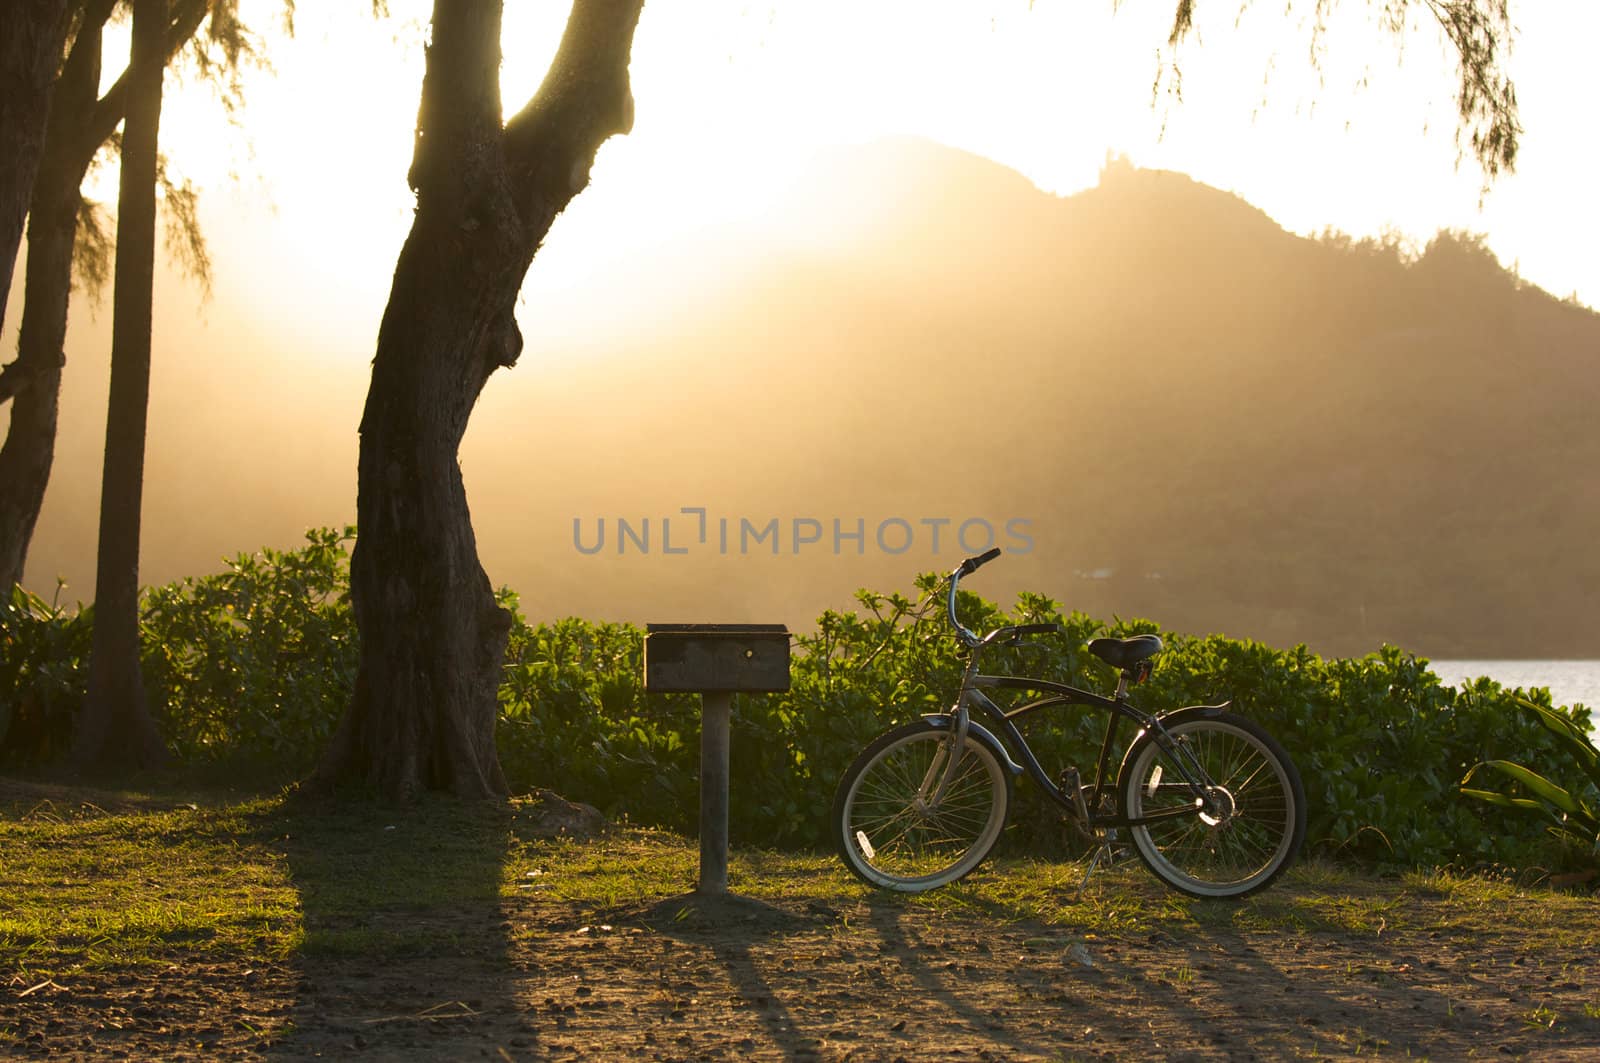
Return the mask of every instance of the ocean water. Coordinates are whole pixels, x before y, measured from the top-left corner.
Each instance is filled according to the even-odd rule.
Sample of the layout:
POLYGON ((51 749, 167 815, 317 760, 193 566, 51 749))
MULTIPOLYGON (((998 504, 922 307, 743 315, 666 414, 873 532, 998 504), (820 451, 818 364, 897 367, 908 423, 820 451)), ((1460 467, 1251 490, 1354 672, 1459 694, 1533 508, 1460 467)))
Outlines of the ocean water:
POLYGON ((1429 667, 1447 685, 1458 686, 1465 680, 1486 676, 1506 687, 1534 688, 1548 687, 1554 704, 1561 706, 1581 704, 1589 708, 1593 718, 1600 723, 1600 660, 1430 660, 1429 667))

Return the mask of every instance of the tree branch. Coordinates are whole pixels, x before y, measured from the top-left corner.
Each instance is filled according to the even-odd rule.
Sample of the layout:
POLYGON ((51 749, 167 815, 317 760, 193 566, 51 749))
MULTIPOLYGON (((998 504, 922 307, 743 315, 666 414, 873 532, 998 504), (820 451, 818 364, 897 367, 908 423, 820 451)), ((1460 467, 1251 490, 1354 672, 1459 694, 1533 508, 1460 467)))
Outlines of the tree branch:
POLYGON ((1504 68, 1503 53, 1509 50, 1512 29, 1505 0, 1423 0, 1425 5, 1458 53, 1459 83, 1456 102, 1462 127, 1470 131, 1469 142, 1488 180, 1495 178, 1501 170, 1513 171, 1522 131, 1514 86, 1504 68))
POLYGON ((634 107, 628 71, 633 38, 642 7, 642 0, 575 0, 559 49, 538 91, 505 127, 504 144, 508 165, 527 208, 532 208, 536 219, 548 211, 551 219, 588 183, 590 169, 599 146, 613 134, 625 134, 632 129, 634 107))
MULTIPOLYGON (((1376 16, 1384 30, 1402 38, 1407 28, 1407 13, 1414 3, 1426 9, 1439 26, 1458 58, 1457 113, 1457 145, 1467 142, 1478 161, 1487 183, 1514 167, 1522 130, 1514 86, 1505 68, 1505 56, 1510 51, 1514 29, 1509 17, 1508 0, 1388 0, 1376 16)), ((1195 0, 1176 0, 1168 48, 1177 48, 1194 30, 1195 0)), ((1312 45, 1312 66, 1320 65, 1319 43, 1327 16, 1339 0, 1315 0, 1312 45)), ((1158 89, 1167 70, 1164 65, 1155 82, 1158 89)), ((1175 80, 1181 75, 1175 61, 1170 64, 1175 80)), ((1296 7, 1294 0, 1285 5, 1285 15, 1296 7)))
POLYGON ((52 127, 57 126, 56 115, 62 113, 61 122, 68 122, 72 117, 93 106, 98 91, 101 68, 102 32, 115 7, 115 0, 95 0, 84 8, 79 19, 76 33, 58 78, 55 100, 52 110, 52 127))
MULTIPOLYGON (((28 389, 34 378, 42 374, 46 367, 38 365, 36 358, 33 364, 25 364, 20 358, 0 368, 0 404, 7 402, 28 389)), ((65 365, 65 358, 62 354, 57 362, 55 368, 65 365)))
POLYGON ((435 0, 415 137, 413 160, 407 181, 421 200, 475 179, 481 168, 483 151, 495 142, 501 128, 499 81, 502 0, 435 0))
MULTIPOLYGON (((130 69, 125 69, 116 81, 94 105, 83 127, 77 146, 80 157, 86 151, 90 158, 111 135, 122 121, 126 112, 130 69)), ((209 11, 209 0, 183 0, 174 6, 166 39, 166 62, 170 62, 196 32, 209 11)))
POLYGON ((1192 29, 1193 21, 1193 0, 1178 0, 1176 7, 1173 26, 1168 39, 1168 45, 1174 47, 1180 43, 1192 29))

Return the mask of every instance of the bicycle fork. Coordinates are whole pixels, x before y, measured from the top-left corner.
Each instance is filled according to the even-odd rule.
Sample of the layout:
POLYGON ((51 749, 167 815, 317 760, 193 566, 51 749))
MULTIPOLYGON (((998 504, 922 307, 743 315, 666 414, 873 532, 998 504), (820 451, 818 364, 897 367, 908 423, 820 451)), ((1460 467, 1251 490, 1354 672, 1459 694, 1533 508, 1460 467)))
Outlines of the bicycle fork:
MULTIPOLYGON (((1201 818, 1209 827, 1216 827, 1230 819, 1233 810, 1229 802, 1219 802, 1218 793, 1223 793, 1190 748, 1185 736, 1171 737, 1157 724, 1156 743, 1172 757, 1194 797, 1201 818)), ((1150 785, 1153 791, 1161 779, 1159 763, 1150 785)))
POLYGON ((914 805, 920 814, 928 815, 939 807, 953 782, 963 756, 970 723, 970 716, 964 699, 957 704, 950 736, 935 755, 925 774, 914 805))

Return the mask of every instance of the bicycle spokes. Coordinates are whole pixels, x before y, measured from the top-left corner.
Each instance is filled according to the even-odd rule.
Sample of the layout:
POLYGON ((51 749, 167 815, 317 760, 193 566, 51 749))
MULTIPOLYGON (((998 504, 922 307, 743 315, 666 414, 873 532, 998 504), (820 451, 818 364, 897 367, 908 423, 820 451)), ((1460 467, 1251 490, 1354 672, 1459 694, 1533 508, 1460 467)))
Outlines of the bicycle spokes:
POLYGON ((1137 851, 1153 871, 1179 888, 1202 895, 1231 896, 1258 888, 1277 874, 1296 850, 1303 816, 1291 771, 1257 727, 1237 717, 1190 717, 1172 728, 1170 742, 1147 742, 1132 755, 1124 793, 1137 851), (1178 782, 1173 775, 1189 775, 1193 782, 1178 782))
POLYGON ((992 753, 970 742, 959 756, 952 756, 948 732, 921 723, 889 737, 882 747, 858 765, 840 811, 846 844, 845 854, 853 869, 875 883, 898 889, 928 888, 965 873, 988 853, 1003 826, 1009 781, 992 753))

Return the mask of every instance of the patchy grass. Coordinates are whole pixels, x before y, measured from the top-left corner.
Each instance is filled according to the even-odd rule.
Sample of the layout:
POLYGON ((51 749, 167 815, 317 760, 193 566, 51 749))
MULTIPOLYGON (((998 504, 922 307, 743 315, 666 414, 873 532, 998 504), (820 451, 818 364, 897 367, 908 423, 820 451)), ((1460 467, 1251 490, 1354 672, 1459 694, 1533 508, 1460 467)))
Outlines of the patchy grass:
POLYGON ((0 819, 0 890, 9 900, 0 916, 0 970, 28 975, 133 963, 159 962, 201 944, 207 951, 281 957, 297 945, 298 901, 282 861, 273 859, 251 840, 254 821, 273 803, 266 799, 221 807, 204 807, 190 803, 164 809, 148 805, 111 813, 90 802, 67 808, 48 800, 0 819))
MULTIPOLYGON (((466 952, 482 944, 454 920, 439 926, 435 914, 491 909, 517 899, 560 901, 602 918, 606 913, 693 890, 698 857, 695 842, 659 831, 625 829, 588 842, 531 836, 520 804, 490 809, 430 798, 402 811, 359 799, 321 808, 278 795, 219 802, 145 794, 86 792, 75 802, 49 798, 0 802, 0 889, 9 901, 0 918, 0 972, 38 978, 111 965, 163 964, 191 950, 268 960, 300 953, 361 957, 466 952)), ((744 897, 836 909, 865 902, 938 916, 1057 927, 1097 937, 1229 928, 1295 934, 1478 936, 1515 930, 1531 952, 1549 944, 1586 949, 1600 945, 1595 899, 1435 869, 1382 879, 1322 861, 1294 868, 1279 886, 1244 902, 1201 901, 1168 891, 1131 859, 1096 873, 1080 894, 1084 865, 1025 859, 998 861, 946 889, 912 897, 877 893, 851 877, 832 856, 743 849, 730 862, 730 890, 744 897)))
POLYGON ((607 1050, 620 1028, 645 1055, 665 1022, 708 1053, 745 1054, 766 1043, 792 1056, 822 1043, 889 1059, 925 1036, 1018 1059, 1133 1053, 1148 1035, 1180 1054, 1224 1035, 1249 1054, 1285 1058, 1338 1054, 1449 1054, 1492 1042, 1516 1054, 1562 1055, 1600 1038, 1600 989, 1591 960, 1600 944, 1600 900, 1497 878, 1434 870, 1380 878, 1348 866, 1310 860, 1265 893, 1241 902, 1198 901, 1167 890, 1132 859, 1096 873, 1081 893, 1084 864, 1000 859, 959 883, 918 897, 876 892, 853 878, 832 855, 740 849, 730 863, 731 904, 694 898, 698 844, 665 832, 622 828, 588 841, 543 836, 534 806, 481 807, 432 798, 400 810, 362 799, 321 806, 282 795, 78 791, 0 785, 0 1055, 47 1045, 71 1053, 113 1037, 134 1058, 212 1059, 337 1054, 374 1045, 386 1059, 437 1058, 447 1031, 450 1056, 559 1054, 547 1038, 590 1024, 586 1050, 607 1050), (1280 1002, 1259 1013, 1236 1005, 1255 999, 1280 1002))

